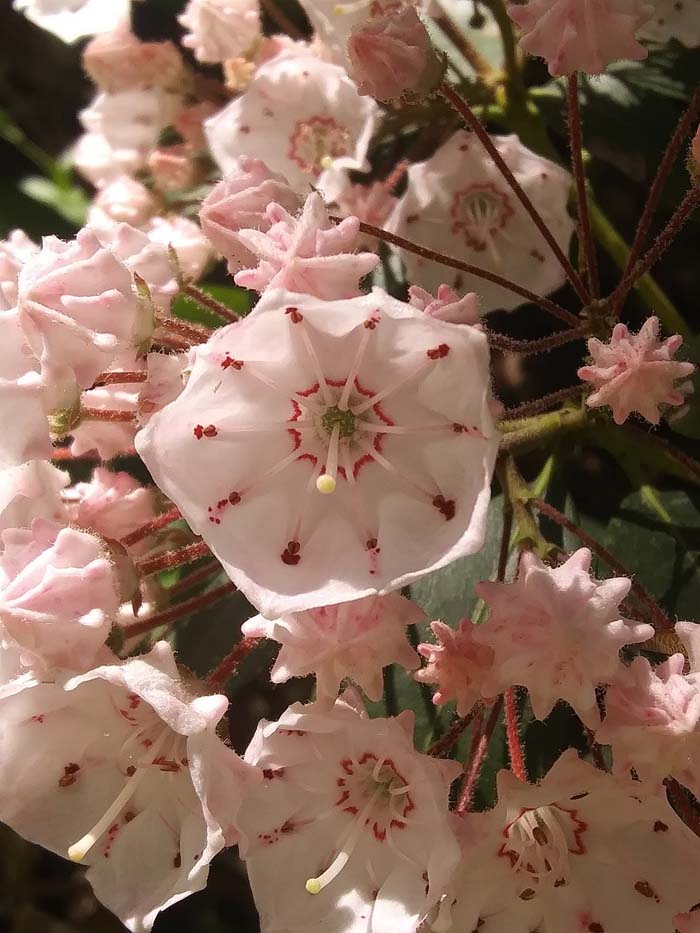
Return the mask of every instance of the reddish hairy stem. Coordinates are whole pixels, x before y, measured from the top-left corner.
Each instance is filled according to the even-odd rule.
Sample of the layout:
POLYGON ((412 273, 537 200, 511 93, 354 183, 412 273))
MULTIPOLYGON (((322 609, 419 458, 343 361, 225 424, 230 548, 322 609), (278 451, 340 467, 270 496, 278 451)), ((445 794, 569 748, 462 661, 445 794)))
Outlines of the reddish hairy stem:
POLYGON ((555 333, 547 337, 531 340, 519 340, 491 331, 487 331, 489 343, 493 348, 503 351, 525 355, 534 355, 542 353, 578 340, 583 340, 591 334, 590 326, 586 325, 555 333))
POLYGON ((242 660, 253 650, 262 639, 258 638, 243 638, 236 646, 207 677, 207 682, 209 686, 215 689, 223 687, 228 679, 237 669, 242 660))
POLYGON ((573 172, 576 184, 578 213, 582 241, 580 245, 584 255, 591 294, 596 299, 599 295, 598 267, 590 216, 583 157, 581 114, 580 113, 578 75, 575 73, 569 76, 567 84, 567 94, 570 148, 573 172))
POLYGON ((122 410, 105 410, 81 407, 81 419, 120 423, 136 423, 136 413, 122 410))
POLYGON ((197 584, 207 580, 211 577, 218 574, 222 571, 221 565, 215 560, 214 560, 187 575, 173 585, 167 588, 166 592, 170 596, 181 593, 191 588, 197 584))
POLYGON ((180 511, 175 507, 162 513, 147 523, 134 530, 123 538, 120 543, 125 546, 128 547, 140 541, 147 536, 176 521, 182 517, 180 511))
POLYGON ((481 704, 477 703, 467 715, 463 717, 456 717, 451 725, 441 738, 435 741, 428 750, 427 754, 434 757, 440 757, 449 752, 458 741, 463 733, 482 710, 481 704))
POLYGON ((140 560, 135 563, 136 569, 141 576, 146 576, 193 562, 211 554, 208 546, 205 542, 200 541, 175 550, 140 560))
POLYGON ((118 384, 133 384, 145 382, 148 374, 144 371, 117 371, 115 372, 106 372, 99 375, 96 379, 94 385, 99 386, 118 384))
POLYGON ((51 459, 55 463, 78 461, 88 461, 95 462, 101 459, 96 452, 92 452, 76 456, 72 454, 69 447, 63 447, 59 448, 54 448, 51 459))
POLYGON ((465 782, 456 809, 456 813, 462 813, 471 809, 473 802, 473 794, 484 762, 487 754, 489 744, 499 718, 503 704, 503 696, 497 699, 492 708, 489 717, 483 730, 475 731, 465 782))
POLYGON ((200 305, 230 323, 234 323, 241 319, 239 315, 209 294, 196 286, 192 283, 188 283, 183 287, 182 291, 185 296, 194 302, 200 305))
POLYGON ((498 150, 485 127, 474 113, 468 103, 447 83, 443 82, 439 89, 440 93, 459 114, 478 138, 492 159, 511 189, 523 206, 535 225, 542 235, 562 267, 569 281, 585 306, 590 302, 590 296, 580 276, 558 243, 542 217, 513 174, 498 150))
POLYGON ((212 329, 180 320, 176 318, 166 318, 158 316, 156 320, 157 328, 161 329, 169 336, 173 335, 194 345, 204 343, 210 338, 214 331, 212 329))
MULTIPOLYGON (((547 298, 540 296, 521 286, 485 269, 464 262, 413 242, 376 226, 362 222, 359 227, 361 231, 427 259, 457 270, 489 281, 526 299, 572 327, 580 327, 580 320, 573 314, 547 298)), ((339 222, 342 218, 330 217, 332 221, 339 222)))
POLYGON ((629 570, 595 539, 553 506, 538 498, 528 499, 529 504, 561 526, 578 537, 580 541, 608 565, 614 572, 631 580, 631 590, 648 610, 652 622, 662 630, 673 630, 673 624, 642 585, 633 578, 629 570))
POLYGON ((464 57, 479 78, 483 79, 490 77, 495 74, 495 70, 468 39, 464 32, 444 10, 440 9, 439 13, 433 17, 437 25, 464 57))
POLYGON ((690 105, 680 119, 660 163, 651 187, 631 246, 628 260, 622 278, 627 279, 640 256, 644 243, 647 238, 653 217, 659 202, 663 189, 677 157, 682 146, 692 130, 700 108, 700 91, 695 90, 691 98, 690 105))
POLYGON ((512 420, 541 413, 558 404, 580 395, 584 390, 584 386, 578 385, 561 389, 539 398, 506 410, 503 415, 503 420, 512 420))
POLYGON ((220 601, 237 590, 236 586, 229 581, 220 586, 207 592, 188 599, 168 609, 154 614, 144 619, 123 628, 123 635, 127 638, 143 635, 160 627, 180 620, 220 601))
POLYGON ((519 731, 519 726, 515 688, 508 688, 504 694, 505 719, 507 743, 510 761, 510 770, 520 781, 527 782, 527 775, 519 731))

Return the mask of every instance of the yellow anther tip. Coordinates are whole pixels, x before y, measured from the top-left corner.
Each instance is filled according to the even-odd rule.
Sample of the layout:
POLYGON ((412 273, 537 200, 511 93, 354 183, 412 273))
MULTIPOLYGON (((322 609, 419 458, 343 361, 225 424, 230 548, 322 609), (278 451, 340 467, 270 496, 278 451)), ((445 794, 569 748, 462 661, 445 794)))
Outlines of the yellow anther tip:
POLYGON ((335 491, 337 484, 335 479, 328 474, 323 474, 316 479, 316 489, 322 494, 327 495, 331 494, 335 491))
POLYGON ((85 846, 78 844, 76 844, 71 846, 68 850, 68 856, 71 861, 78 863, 82 861, 86 853, 85 846))
POLYGON ((326 155, 321 158, 320 163, 323 169, 330 169, 333 164, 333 157, 329 155, 326 155))
POLYGON ((312 895, 316 895, 319 894, 322 888, 320 881, 316 878, 311 878, 306 881, 305 887, 307 892, 312 895))

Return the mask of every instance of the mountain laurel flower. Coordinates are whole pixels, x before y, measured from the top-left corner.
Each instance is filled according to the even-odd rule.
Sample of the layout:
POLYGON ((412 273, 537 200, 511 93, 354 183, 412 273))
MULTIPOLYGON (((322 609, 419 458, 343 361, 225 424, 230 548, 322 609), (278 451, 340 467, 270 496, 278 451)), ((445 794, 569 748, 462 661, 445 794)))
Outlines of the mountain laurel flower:
POLYGON ((264 64, 257 70, 246 91, 205 124, 212 156, 225 174, 234 168, 243 155, 262 159, 271 171, 282 174, 294 190, 305 191, 311 183, 330 201, 338 191, 337 169, 368 171, 367 155, 370 142, 379 118, 379 108, 371 98, 361 97, 343 67, 322 61, 313 55, 282 52, 264 64))
POLYGON ((237 232, 244 229, 267 232, 274 221, 267 215, 267 206, 274 202, 293 215, 302 207, 302 198, 290 188, 282 176, 269 170, 263 161, 248 157, 243 157, 234 161, 226 175, 212 190, 202 203, 199 215, 202 230, 212 244, 227 260, 231 275, 243 267, 253 265, 255 261, 254 256, 241 242, 237 232))
POLYGON ((440 897, 460 857, 448 805, 449 785, 460 774, 457 763, 419 754, 413 746, 413 713, 405 712, 398 717, 369 719, 348 690, 329 711, 326 706, 294 704, 275 722, 262 721, 247 751, 245 759, 263 770, 264 780, 247 799, 240 819, 241 845, 260 918, 262 932, 307 933, 312 930, 330 930, 347 933, 414 933, 421 919, 440 897))
POLYGON ((651 18, 643 27, 641 31, 641 37, 659 42, 666 42, 673 38, 689 48, 700 47, 700 20, 698 16, 700 5, 697 0, 653 0, 653 14, 651 18))
POLYGON ((114 93, 140 88, 157 87, 175 87, 183 75, 183 60, 176 46, 171 42, 142 42, 129 29, 125 28, 98 35, 88 43, 83 51, 82 61, 84 69, 93 82, 103 91, 114 93))
POLYGON ((146 933, 162 910, 205 886, 211 860, 224 846, 237 842, 236 827, 242 798, 259 776, 219 739, 215 730, 228 705, 222 695, 197 695, 180 676, 170 645, 159 641, 148 654, 128 661, 103 665, 83 675, 55 683, 26 683, 7 688, 0 696, 3 727, 0 737, 0 817, 25 838, 89 866, 87 876, 99 901, 112 910, 133 933, 146 933))
MULTIPOLYGON (((391 192, 391 185, 387 184, 386 180, 380 180, 365 184, 354 184, 350 182, 347 173, 342 173, 342 179, 340 188, 334 199, 340 213, 344 216, 355 216, 362 222, 382 228, 397 204, 398 200, 391 192)), ((376 240, 369 239, 372 248, 376 248, 376 240)))
POLYGON ((685 402, 685 387, 676 382, 691 375, 696 367, 691 363, 672 359, 684 341, 681 335, 674 335, 662 342, 659 338, 659 318, 649 317, 637 334, 631 333, 626 325, 619 323, 614 327, 610 341, 606 344, 594 337, 587 341, 593 364, 578 369, 578 375, 583 381, 591 383, 595 391, 587 397, 587 405, 592 408, 610 406, 615 424, 623 424, 634 411, 653 424, 658 424, 661 417, 661 406, 679 406, 685 402))
POLYGON ((21 324, 31 349, 41 363, 42 373, 49 376, 56 371, 70 371, 83 389, 90 387, 98 374, 108 367, 120 349, 126 349, 141 341, 142 309, 134 289, 130 272, 88 229, 79 232, 74 240, 64 242, 54 237, 44 238, 41 251, 28 260, 21 270, 18 283, 18 306, 21 324))
POLYGON ((203 536, 233 580, 267 619, 394 590, 483 546, 491 478, 500 438, 490 413, 489 349, 485 335, 475 328, 441 322, 376 289, 369 295, 333 302, 277 290, 267 291, 255 309, 240 322, 220 329, 196 351, 189 383, 176 400, 155 414, 137 436, 135 445, 160 488, 177 504, 194 532, 203 536))
POLYGON ((101 240, 105 237, 109 237, 116 224, 123 223, 138 227, 146 223, 158 210, 158 200, 146 186, 129 175, 120 175, 109 182, 98 191, 89 209, 87 225, 95 232, 101 240))
POLYGON ((481 319, 479 296, 475 293, 469 293, 461 298, 449 285, 439 285, 436 298, 426 290, 414 285, 409 286, 409 302, 415 307, 429 315, 451 323, 479 326, 481 319))
POLYGON ((29 529, 14 528, 3 531, 0 564, 0 634, 21 650, 24 665, 42 670, 57 667, 85 670, 92 666, 106 639, 119 607, 115 576, 103 544, 96 536, 36 518, 29 529))
POLYGON ((10 232, 6 240, 0 242, 0 311, 10 310, 17 305, 17 284, 19 273, 25 262, 39 251, 40 247, 35 243, 21 230, 17 229, 10 232))
POLYGON ((465 716, 482 697, 482 684, 493 665, 494 654, 491 648, 474 640, 475 625, 469 619, 463 619, 456 630, 440 621, 433 621, 430 626, 438 644, 425 643, 418 645, 418 653, 427 660, 428 664, 414 674, 415 680, 422 683, 439 685, 433 696, 433 701, 437 706, 456 699, 456 708, 458 716, 465 716))
POLYGON ((359 93, 386 102, 407 98, 416 99, 432 93, 438 86, 445 73, 446 61, 433 47, 425 25, 418 15, 414 7, 409 5, 398 8, 392 6, 371 16, 353 29, 347 43, 347 54, 349 62, 349 74, 357 84, 359 93))
MULTIPOLYGON (((431 247, 448 255, 458 255, 467 262, 515 281, 541 295, 549 294, 565 284, 565 276, 557 259, 479 141, 466 131, 458 131, 426 161, 412 164, 407 171, 408 186, 385 228, 416 243, 430 243, 431 247)), ((574 226, 567 209, 572 180, 568 172, 526 148, 515 135, 494 137, 494 143, 510 169, 546 222, 564 252, 568 252, 574 226)), ((460 294, 470 291, 478 292, 484 312, 499 309, 512 310, 523 303, 523 298, 482 278, 449 269, 441 264, 398 248, 398 254, 405 264, 409 281, 434 293, 444 283, 460 294)))
POLYGON ((107 235, 99 235, 100 242, 124 265, 138 284, 136 291, 141 300, 141 333, 137 335, 134 344, 139 352, 148 346, 153 327, 153 312, 156 308, 161 314, 168 315, 173 301, 180 289, 179 281, 180 271, 177 258, 170 249, 170 243, 160 242, 153 236, 126 223, 120 223, 112 228, 107 235), (147 294, 142 290, 145 284, 147 294))
POLYGON ((17 466, 4 469, 0 472, 0 534, 9 528, 28 528, 36 517, 64 525, 68 525, 68 516, 60 494, 70 481, 69 475, 46 460, 29 460, 17 466))
POLYGON ((240 270, 233 278, 238 285, 263 292, 266 288, 280 288, 329 300, 354 297, 360 294, 359 285, 361 279, 375 269, 379 262, 378 255, 366 252, 354 253, 359 231, 359 220, 354 217, 346 218, 337 225, 330 221, 322 197, 314 191, 307 198, 299 218, 294 218, 281 205, 274 203, 267 207, 266 214, 270 223, 267 232, 255 229, 238 231, 238 239, 259 261, 256 268, 240 270))
POLYGON ((182 40, 184 46, 192 50, 197 60, 204 63, 221 63, 245 53, 254 43, 261 33, 260 6, 258 0, 189 0, 185 11, 178 17, 181 24, 188 30, 182 40))
POLYGON ((655 633, 651 625, 621 619, 619 606, 630 590, 631 582, 628 578, 613 578, 601 581, 592 578, 589 572, 592 556, 588 549, 582 547, 557 568, 549 568, 531 552, 522 554, 517 581, 510 583, 480 582, 475 589, 490 610, 490 617, 473 632, 476 641, 493 649, 495 657, 492 671, 484 680, 485 696, 492 697, 514 684, 528 688, 535 718, 544 719, 560 699, 568 702, 586 724, 597 725, 600 721, 596 698, 596 685, 611 682, 620 668, 619 652, 623 646, 647 641, 655 633))
POLYGON ((520 46, 528 54, 546 59, 551 75, 556 76, 578 72, 596 75, 603 73, 611 62, 619 60, 644 60, 648 53, 637 40, 636 33, 653 15, 654 7, 644 0, 530 0, 525 5, 509 4, 508 13, 522 31, 520 46))
POLYGON ((133 531, 151 521, 156 516, 154 489, 142 485, 127 472, 113 472, 104 467, 96 467, 89 482, 77 483, 64 493, 64 499, 69 509, 72 524, 92 531, 109 540, 119 541, 133 531))
POLYGON ((418 657, 406 640, 406 628, 424 620, 424 614, 418 606, 396 593, 381 597, 368 597, 350 602, 286 615, 279 619, 267 620, 258 616, 244 623, 241 631, 248 637, 266 637, 279 642, 282 646, 271 672, 272 683, 283 683, 291 678, 315 674, 318 697, 336 699, 342 681, 346 678, 359 685, 371 700, 381 700, 383 689, 383 667, 394 663, 413 671, 419 664, 418 657))
POLYGON ((72 43, 81 37, 111 32, 128 24, 131 0, 111 0, 107 3, 102 0, 27 0, 14 0, 13 6, 37 26, 53 34, 66 43, 72 43))
POLYGON ((689 673, 684 673, 685 657, 681 653, 673 655, 665 662, 653 668, 646 658, 635 657, 629 668, 623 669, 606 693, 606 718, 595 736, 599 742, 612 745, 615 772, 627 776, 632 768, 640 780, 660 786, 666 776, 670 775, 698 796, 700 790, 700 672, 697 665, 700 646, 700 624, 679 621, 676 631, 692 659, 689 673))
POLYGON ((562 755, 539 784, 525 784, 508 771, 500 771, 497 778, 498 806, 485 813, 467 813, 463 818, 464 856, 433 930, 457 933, 529 933, 536 930, 576 933, 675 933, 674 916, 697 903, 697 865, 700 858, 700 841, 676 814, 664 797, 640 793, 639 783, 622 782, 582 761, 572 748, 562 755))
POLYGON ((196 222, 182 215, 173 214, 165 216, 155 216, 149 221, 144 230, 151 242, 168 250, 172 249, 176 257, 179 268, 184 277, 195 281, 199 280, 206 268, 213 259, 213 251, 211 245, 196 222))

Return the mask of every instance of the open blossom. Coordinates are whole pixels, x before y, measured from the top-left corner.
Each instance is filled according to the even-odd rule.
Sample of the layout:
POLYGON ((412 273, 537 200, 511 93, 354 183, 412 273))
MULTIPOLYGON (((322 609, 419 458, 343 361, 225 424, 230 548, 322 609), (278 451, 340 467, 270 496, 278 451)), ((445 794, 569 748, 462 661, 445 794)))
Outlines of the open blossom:
POLYGON ((272 171, 281 173, 294 189, 305 190, 312 183, 330 200, 336 192, 331 169, 369 170, 366 153, 379 116, 378 107, 373 100, 361 96, 343 68, 312 56, 283 52, 259 68, 246 91, 205 124, 212 155, 224 173, 234 169, 241 156, 261 158, 272 171))
POLYGON ((210 244, 197 223, 184 216, 173 214, 173 215, 153 217, 145 227, 145 231, 151 241, 167 249, 171 247, 175 253, 181 273, 185 277, 197 281, 213 257, 213 252, 210 244))
POLYGON ((12 528, 2 533, 3 550, 0 559, 0 636, 8 637, 21 651, 26 667, 68 667, 74 670, 85 670, 93 664, 106 639, 119 606, 113 571, 102 542, 95 536, 36 518, 29 529, 12 528))
POLYGON ((676 630, 691 658, 691 672, 684 674, 685 656, 677 653, 654 669, 645 658, 635 657, 629 668, 623 670, 606 692, 606 718, 596 736, 599 742, 612 745, 616 772, 627 775, 632 767, 640 780, 659 784, 669 774, 686 786, 697 796, 700 792, 700 672, 697 668, 700 626, 690 622, 678 622, 676 630))
POLYGON ((17 302, 17 282, 20 271, 25 262, 39 251, 39 246, 35 243, 21 230, 12 230, 5 241, 0 241, 0 311, 13 309, 17 302))
POLYGON ((142 42, 127 28, 100 35, 90 41, 83 51, 83 67, 90 78, 101 90, 112 93, 138 88, 159 87, 174 87, 182 76, 183 62, 180 53, 172 42, 142 42))
POLYGON ((219 63, 236 57, 245 53, 261 33, 259 0, 190 0, 184 12, 179 18, 180 23, 188 30, 182 40, 184 46, 192 49, 197 60, 206 63, 219 63))
POLYGON ((40 252, 31 258, 21 270, 18 286, 18 305, 21 324, 32 350, 41 363, 42 373, 48 376, 58 371, 70 371, 79 385, 85 388, 90 386, 98 374, 109 366, 119 350, 139 344, 143 339, 143 310, 136 296, 129 271, 88 229, 79 232, 74 240, 64 242, 54 237, 45 238, 40 252))
POLYGON ((280 288, 329 300, 354 297, 359 294, 359 281, 377 266, 380 257, 372 253, 354 253, 359 231, 359 220, 353 217, 346 218, 337 225, 330 221, 322 197, 314 191, 308 197, 299 218, 295 218, 276 202, 267 206, 266 214, 270 224, 266 233, 255 229, 238 231, 238 236, 243 245, 259 260, 256 268, 239 271, 234 277, 236 284, 262 292, 267 288, 280 288))
POLYGON ((30 460, 14 467, 5 469, 0 473, 0 534, 8 528, 28 528, 36 517, 62 524, 67 524, 67 514, 59 493, 71 481, 68 473, 58 469, 46 460, 30 460))
POLYGON ((209 240, 228 262, 228 268, 232 274, 244 266, 254 263, 254 256, 243 244, 237 234, 242 229, 268 231, 273 222, 267 213, 267 206, 274 202, 293 215, 301 208, 302 200, 296 192, 291 189, 282 176, 269 170, 263 161, 243 156, 240 160, 234 160, 225 177, 212 190, 202 204, 199 215, 202 230, 209 240))
POLYGON ((429 315, 448 322, 462 324, 479 325, 481 318, 479 296, 475 293, 469 293, 461 298, 450 286, 442 284, 438 287, 436 297, 418 286, 409 286, 409 301, 415 307, 429 315))
POLYGON ((625 324, 617 323, 608 344, 592 337, 587 343, 593 364, 578 369, 579 378, 590 383, 596 391, 587 397, 587 405, 593 408, 611 406, 615 423, 622 424, 635 411, 654 424, 658 424, 661 417, 660 406, 680 406, 685 400, 684 387, 676 385, 677 381, 690 375, 696 369, 692 363, 672 359, 683 342, 682 336, 674 335, 661 342, 659 338, 659 318, 649 317, 637 334, 632 334, 625 324))
POLYGON ((439 85, 445 70, 445 62, 434 49, 426 28, 413 6, 390 6, 386 11, 381 10, 356 26, 351 32, 346 45, 350 75, 356 82, 360 93, 384 102, 429 94, 439 85))
POLYGON ((431 629, 438 643, 423 643, 418 646, 418 653, 427 659, 427 665, 413 675, 418 682, 438 685, 433 697, 434 704, 440 705, 456 699, 457 715, 465 716, 482 696, 482 683, 492 667, 494 654, 491 648, 474 640, 475 627, 470 619, 463 619, 456 630, 440 621, 431 622, 431 629))
POLYGON ((55 35, 67 43, 71 43, 84 36, 110 32, 128 22, 131 0, 67 0, 14 0, 14 8, 20 11, 39 27, 55 35))
POLYGON ((96 467, 90 482, 77 483, 66 492, 65 498, 69 507, 72 523, 82 528, 90 529, 104 538, 119 541, 131 532, 155 518, 154 489, 141 484, 126 472, 113 472, 103 467, 96 467))
POLYGON ((600 722, 595 690, 598 683, 611 683, 620 667, 619 652, 624 645, 640 643, 654 636, 653 628, 647 624, 635 623, 621 618, 619 606, 630 590, 631 582, 626 578, 615 578, 599 581, 590 576, 591 551, 582 547, 563 564, 552 570, 530 552, 522 554, 517 581, 509 584, 488 582, 477 583, 476 590, 491 611, 490 618, 473 633, 476 641, 492 648, 495 655, 493 669, 484 682, 485 696, 494 696, 513 684, 528 687, 535 716, 543 720, 560 699, 566 700, 587 724, 600 722))
POLYGON ((653 0, 653 15, 641 30, 642 37, 664 42, 674 38, 687 47, 696 47, 700 45, 700 2, 696 0, 653 0))
POLYGON ((498 804, 491 812, 466 814, 464 856, 439 920, 431 929, 456 933, 529 933, 538 929, 557 933, 675 933, 674 916, 697 903, 697 866, 700 855, 700 840, 684 825, 663 796, 640 795, 638 783, 622 782, 578 759, 573 749, 561 756, 540 784, 524 784, 506 770, 498 773, 498 804))
POLYGON ((259 913, 262 932, 308 933, 312 929, 342 933, 413 933, 420 919, 436 901, 449 879, 460 855, 447 805, 449 785, 459 772, 459 765, 417 753, 412 742, 413 715, 407 712, 394 719, 369 719, 364 711, 352 706, 349 691, 331 708, 294 704, 275 723, 261 722, 245 757, 263 770, 265 781, 248 797, 240 819, 241 846, 259 913))
POLYGON ((158 201, 147 187, 129 175, 120 175, 107 183, 97 194, 90 207, 88 214, 88 226, 101 237, 109 236, 116 223, 125 223, 137 227, 147 222, 158 211, 158 201))
POLYGON ((271 671, 272 683, 283 683, 291 678, 316 674, 318 697, 336 699, 342 679, 348 678, 361 687, 371 700, 380 700, 383 689, 382 671, 385 666, 395 663, 413 671, 419 664, 418 658, 406 640, 406 628, 423 620, 424 614, 419 607, 396 593, 381 597, 369 597, 351 602, 286 615, 279 619, 267 620, 260 615, 244 623, 242 630, 246 636, 270 638, 281 643, 282 647, 271 671))
MULTIPOLYGON (((418 243, 430 243, 432 248, 517 282, 538 294, 548 294, 564 284, 565 276, 550 248, 478 140, 465 131, 458 131, 426 161, 414 164, 408 170, 408 187, 386 226, 392 232, 418 243)), ((515 135, 493 138, 497 149, 545 221, 563 250, 567 253, 574 226, 567 209, 572 178, 565 170, 525 148, 515 135)), ((478 292, 485 312, 500 308, 511 310, 524 302, 523 298, 481 278, 448 269, 443 265, 398 249, 399 254, 406 266, 409 281, 433 292, 445 283, 461 294, 468 290, 478 292)))
POLYGON ((551 75, 570 74, 579 71, 590 74, 601 74, 611 62, 618 60, 642 60, 648 54, 636 39, 637 32, 652 16, 654 7, 644 0, 531 0, 525 5, 509 4, 508 13, 524 34, 519 45, 526 53, 546 59, 551 75))
POLYGON ((206 539, 232 579, 267 618, 393 590, 482 547, 492 471, 499 440, 489 409, 488 347, 485 336, 477 329, 440 322, 376 289, 369 295, 333 302, 276 290, 267 292, 252 313, 238 323, 220 329, 195 352, 194 368, 182 395, 150 419, 135 443, 160 488, 179 506, 193 531, 206 539))
POLYGON ((147 655, 122 663, 108 664, 62 683, 42 684, 35 682, 0 696, 3 729, 0 738, 0 817, 27 839, 90 866, 87 876, 98 898, 134 932, 149 931, 158 912, 205 886, 211 860, 225 845, 236 842, 236 826, 242 795, 256 779, 256 771, 238 758, 214 732, 228 704, 221 695, 196 696, 181 679, 170 646, 160 641, 147 655))

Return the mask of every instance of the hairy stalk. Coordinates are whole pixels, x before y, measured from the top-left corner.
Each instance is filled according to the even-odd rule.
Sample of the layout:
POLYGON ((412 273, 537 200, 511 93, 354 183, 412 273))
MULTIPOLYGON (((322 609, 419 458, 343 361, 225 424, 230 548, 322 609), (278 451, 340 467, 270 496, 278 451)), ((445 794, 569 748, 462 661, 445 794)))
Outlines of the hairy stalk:
POLYGON ((161 329, 169 337, 173 336, 187 342, 192 345, 197 345, 206 342, 213 333, 212 329, 180 320, 176 318, 166 318, 159 316, 156 319, 157 328, 161 329))
POLYGON ((227 306, 209 294, 192 283, 186 283, 182 289, 182 293, 190 300, 220 317, 228 323, 234 323, 241 319, 239 315, 227 306))
POLYGON ((220 586, 207 592, 188 599, 166 610, 155 613, 144 619, 124 627, 122 631, 124 638, 130 638, 146 634, 162 626, 171 624, 194 614, 215 604, 235 592, 237 588, 232 582, 228 581, 220 586))
POLYGON ((482 705, 478 702, 467 715, 463 717, 456 717, 451 725, 441 738, 434 742, 427 751, 427 754, 434 757, 441 757, 448 753, 459 740, 464 732, 478 715, 482 713, 482 705))
POLYGON ((501 442, 501 453, 524 453, 550 442, 567 434, 582 430, 590 424, 590 415, 584 407, 563 408, 553 412, 548 412, 527 418, 516 418, 501 420, 498 425, 500 430, 505 434, 501 442))
POLYGON ((178 520, 182 517, 178 508, 174 507, 151 520, 133 531, 124 537, 120 543, 127 547, 131 546, 157 531, 178 520))
POLYGON ((142 576, 146 576, 194 562, 211 553, 206 542, 200 541, 175 550, 169 551, 152 557, 141 559, 135 563, 136 570, 142 576))
POLYGON ((547 516, 553 521, 575 535, 586 546, 609 566, 614 572, 631 580, 631 590, 648 611, 654 627, 663 630, 673 629, 673 624, 661 609, 648 592, 638 581, 632 578, 629 570, 595 539, 553 506, 537 498, 530 498, 530 505, 547 516))
POLYGON ((580 384, 579 385, 561 389, 534 400, 523 403, 515 407, 505 410, 503 417, 506 420, 518 419, 526 416, 539 414, 545 412, 550 408, 564 401, 569 400, 578 396, 585 390, 580 384))
POLYGON ((80 414, 82 420, 91 420, 118 423, 131 423, 136 424, 136 412, 121 410, 104 410, 92 408, 81 407, 80 414))
MULTIPOLYGON (((572 327, 580 328, 581 321, 575 315, 548 299, 538 295, 509 280, 487 270, 463 262, 430 249, 370 224, 360 222, 360 230, 381 240, 438 263, 492 282, 526 299, 572 327)), ((342 218, 330 217, 332 221, 339 222, 342 218)))
POLYGON ((527 356, 540 354, 590 336, 591 331, 588 324, 577 328, 559 332, 546 337, 530 340, 522 340, 514 339, 502 334, 491 331, 487 331, 490 346, 498 350, 527 356))
POLYGON ((507 743, 510 761, 510 770, 520 781, 527 782, 527 775, 523 751, 520 737, 516 695, 515 688, 508 688, 504 694, 505 719, 507 743))
POLYGON ((536 209, 504 160, 484 126, 466 101, 447 83, 443 82, 438 90, 448 102, 462 117, 469 128, 475 133, 501 173, 511 189, 523 206, 535 225, 542 235, 562 267, 568 280, 585 306, 590 302, 590 296, 580 276, 558 243, 542 217, 536 209))
POLYGON ((205 562, 205 565, 188 574, 171 586, 165 591, 169 597, 179 594, 188 590, 194 586, 207 580, 211 577, 220 574, 222 571, 221 565, 215 560, 205 562))
POLYGON ((573 174, 576 182, 577 204, 581 238, 580 248, 584 257, 591 296, 596 299, 599 295, 598 266, 588 204, 588 197, 583 158, 582 127, 579 99, 579 90, 578 75, 575 73, 569 76, 567 83, 567 92, 569 136, 573 174))
POLYGON ((465 768, 466 778, 456 809, 456 813, 464 813, 472 808, 474 792, 487 754, 489 745, 500 716, 503 705, 503 698, 501 695, 494 704, 487 721, 482 730, 475 730, 474 740, 468 762, 465 768))
POLYGON ((236 671, 241 662, 257 645, 263 639, 255 638, 243 638, 234 648, 207 677, 207 682, 210 687, 215 689, 222 688, 226 682, 236 671))
POLYGON ((94 385, 95 387, 118 384, 138 384, 146 381, 147 377, 146 371, 116 371, 114 372, 106 372, 99 375, 95 380, 94 385))
POLYGON ((482 55, 448 13, 438 4, 439 11, 432 17, 441 30, 464 57, 478 77, 488 84, 496 77, 497 72, 482 55))

